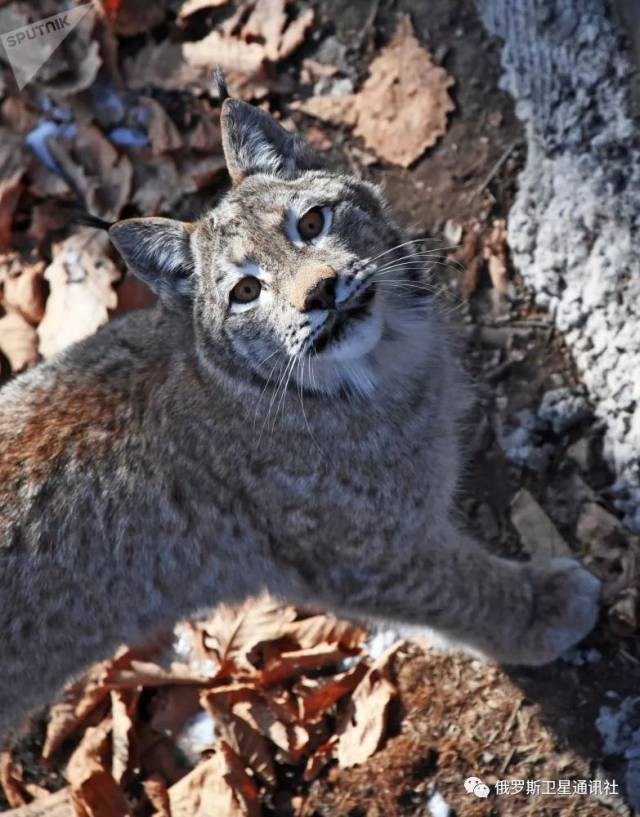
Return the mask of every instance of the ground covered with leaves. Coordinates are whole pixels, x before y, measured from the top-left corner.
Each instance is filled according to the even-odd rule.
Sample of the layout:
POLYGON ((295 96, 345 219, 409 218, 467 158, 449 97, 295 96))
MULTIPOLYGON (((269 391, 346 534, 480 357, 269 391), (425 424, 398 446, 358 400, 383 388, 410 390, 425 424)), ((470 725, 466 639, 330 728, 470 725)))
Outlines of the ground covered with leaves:
MULTIPOLYGON (((36 715, 0 757, 1 805, 24 817, 183 817, 269 817, 349 817, 632 814, 628 802, 640 809, 640 752, 639 543, 619 524, 609 491, 614 479, 601 455, 601 433, 564 343, 510 266, 504 230, 526 144, 509 98, 499 90, 499 45, 486 35, 471 3, 316 0, 158 0, 151 4, 101 0, 20 93, 8 65, 0 62, 0 378, 5 381, 125 312, 151 303, 151 294, 126 272, 101 232, 71 225, 70 212, 79 204, 107 220, 139 214, 194 218, 227 188, 212 71, 216 63, 225 67, 231 92, 268 109, 287 126, 298 130, 332 162, 383 185, 400 224, 443 254, 431 272, 459 330, 479 399, 467 431, 471 464, 460 497, 460 513, 491 550, 518 559, 577 553, 604 582, 602 622, 581 648, 547 668, 506 670, 459 656, 445 656, 318 611, 298 610, 265 597, 182 624, 145 645, 128 645, 77 681, 51 709, 36 715), (586 789, 570 794, 496 793, 497 781, 584 781, 586 789), (488 798, 475 797, 462 784, 471 775, 492 787, 488 798), (614 780, 627 801, 603 784, 614 780)), ((0 2, 0 29, 4 32, 58 12, 55 2, 0 2)))

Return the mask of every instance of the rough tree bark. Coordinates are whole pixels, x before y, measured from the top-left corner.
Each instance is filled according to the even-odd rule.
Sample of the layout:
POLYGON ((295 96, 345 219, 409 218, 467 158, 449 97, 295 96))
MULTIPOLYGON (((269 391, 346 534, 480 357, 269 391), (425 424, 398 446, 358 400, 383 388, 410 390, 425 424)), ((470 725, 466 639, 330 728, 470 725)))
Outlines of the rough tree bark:
MULTIPOLYGON (((640 241, 640 141, 633 117, 632 68, 622 49, 622 29, 617 27, 604 0, 476 0, 486 28, 504 41, 502 86, 515 96, 517 114, 526 124, 529 151, 509 221, 508 239, 515 264, 534 292, 538 303, 550 310, 569 344, 599 416, 606 421, 605 452, 617 475, 615 494, 630 528, 640 532, 640 241)), ((625 0, 617 0, 618 20, 634 21, 635 9, 625 0)))

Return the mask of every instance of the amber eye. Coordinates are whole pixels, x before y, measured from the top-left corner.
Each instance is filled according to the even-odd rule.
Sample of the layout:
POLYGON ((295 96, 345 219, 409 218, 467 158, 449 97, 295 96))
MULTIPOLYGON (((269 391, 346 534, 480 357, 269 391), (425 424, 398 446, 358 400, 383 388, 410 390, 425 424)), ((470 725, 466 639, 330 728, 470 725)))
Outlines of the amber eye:
POLYGON ((252 276, 246 276, 239 281, 233 288, 231 292, 231 296, 233 301, 241 303, 248 303, 255 300, 259 295, 261 291, 261 285, 260 280, 252 276))
POLYGON ((314 207, 305 213, 299 220, 297 225, 299 234, 303 240, 308 241, 317 237, 321 232, 324 226, 324 216, 321 207, 314 207))

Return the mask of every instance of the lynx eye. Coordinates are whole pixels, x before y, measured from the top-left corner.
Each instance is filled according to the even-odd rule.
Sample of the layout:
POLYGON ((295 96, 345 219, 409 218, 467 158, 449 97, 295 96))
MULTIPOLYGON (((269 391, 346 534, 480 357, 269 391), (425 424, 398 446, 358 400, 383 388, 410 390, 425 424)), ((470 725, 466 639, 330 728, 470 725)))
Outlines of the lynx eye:
POLYGON ((322 231, 325 221, 321 207, 314 207, 301 216, 297 224, 298 231, 300 236, 304 241, 308 241, 317 237, 322 231))
POLYGON ((261 284, 258 278, 251 276, 245 276, 233 288, 231 292, 232 300, 239 303, 248 303, 257 299, 261 291, 261 284))

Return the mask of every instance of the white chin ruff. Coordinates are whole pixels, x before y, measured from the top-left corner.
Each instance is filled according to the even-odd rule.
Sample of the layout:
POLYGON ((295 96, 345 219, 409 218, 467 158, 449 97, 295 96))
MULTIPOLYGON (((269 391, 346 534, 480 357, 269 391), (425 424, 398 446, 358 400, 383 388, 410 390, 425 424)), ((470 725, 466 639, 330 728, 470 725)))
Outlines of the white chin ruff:
POLYGON ((321 360, 336 363, 347 361, 353 362, 369 354, 381 340, 383 329, 382 309, 378 303, 373 303, 371 313, 366 319, 354 320, 348 324, 344 338, 335 341, 331 341, 328 345, 317 357, 321 360))

